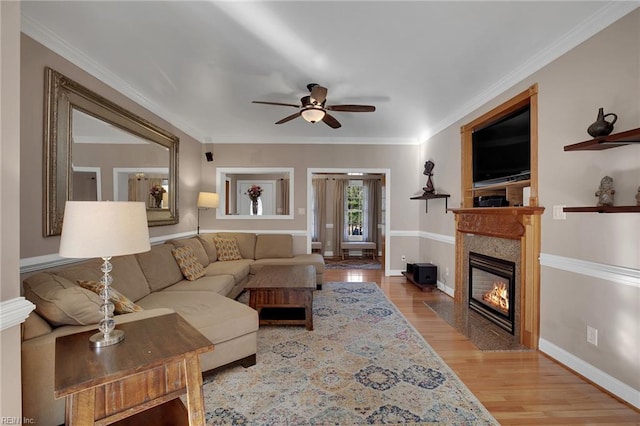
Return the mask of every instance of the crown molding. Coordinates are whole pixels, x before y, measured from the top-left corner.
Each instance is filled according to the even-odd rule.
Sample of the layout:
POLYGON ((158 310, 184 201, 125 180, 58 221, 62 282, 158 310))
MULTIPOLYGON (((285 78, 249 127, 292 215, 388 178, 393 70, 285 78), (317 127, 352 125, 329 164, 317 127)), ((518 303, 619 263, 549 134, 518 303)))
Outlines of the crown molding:
POLYGON ((49 49, 125 96, 141 106, 165 120, 202 143, 204 139, 203 133, 169 112, 164 108, 143 95, 123 79, 102 66, 91 58, 65 41, 54 32, 36 20, 22 13, 21 18, 21 32, 32 38, 49 49))
POLYGON ((533 56, 478 95, 470 100, 434 126, 431 130, 431 136, 436 135, 474 111, 486 104, 518 83, 524 80, 550 63, 623 17, 640 7, 640 2, 634 1, 615 1, 606 5, 571 30, 546 49, 533 56))

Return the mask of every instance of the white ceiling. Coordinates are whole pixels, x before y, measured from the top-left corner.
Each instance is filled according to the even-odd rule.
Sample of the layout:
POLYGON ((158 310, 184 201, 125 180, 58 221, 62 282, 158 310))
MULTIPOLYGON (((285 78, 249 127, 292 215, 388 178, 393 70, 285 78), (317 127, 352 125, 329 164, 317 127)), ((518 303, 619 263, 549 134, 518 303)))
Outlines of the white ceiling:
POLYGON ((60 1, 22 1, 22 31, 202 142, 225 143, 245 142, 364 143, 419 143, 454 122, 640 5, 639 1, 495 1, 322 1, 146 1, 134 2, 60 1), (329 88, 327 104, 373 104, 378 110, 372 113, 332 112, 343 126, 335 130, 322 123, 310 124, 299 118, 279 126, 273 123, 295 112, 293 108, 252 104, 253 99, 297 104, 311 81, 329 88))

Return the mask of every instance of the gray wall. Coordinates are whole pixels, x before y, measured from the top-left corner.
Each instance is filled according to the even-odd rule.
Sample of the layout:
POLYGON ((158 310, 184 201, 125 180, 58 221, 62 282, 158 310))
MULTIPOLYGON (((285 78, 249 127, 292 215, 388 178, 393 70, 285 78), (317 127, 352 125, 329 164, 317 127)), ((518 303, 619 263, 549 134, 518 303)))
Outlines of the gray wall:
MULTIPOLYGON (((602 384, 619 389, 639 403, 636 391, 640 390, 640 230, 640 214, 567 213, 567 220, 552 220, 553 205, 595 206, 597 199, 594 194, 602 177, 608 175, 615 179, 615 205, 635 205, 635 195, 640 183, 640 144, 602 151, 564 152, 563 146, 591 139, 585 130, 595 119, 599 107, 619 115, 614 132, 640 127, 640 9, 632 13, 567 53, 485 105, 433 137, 422 145, 423 157, 435 160, 435 185, 452 194, 450 205, 460 206, 460 127, 537 82, 539 86, 539 203, 547 209, 542 217, 541 296, 541 332, 540 349, 593 380, 602 372, 607 376, 602 384), (586 343, 586 325, 598 328, 598 347, 586 343)), ((420 217, 420 257, 433 260, 440 266, 440 280, 447 268, 453 273, 455 262, 454 245, 441 240, 455 235, 452 215, 430 205, 429 214, 420 217)), ((446 285, 454 287, 451 275, 446 285)))

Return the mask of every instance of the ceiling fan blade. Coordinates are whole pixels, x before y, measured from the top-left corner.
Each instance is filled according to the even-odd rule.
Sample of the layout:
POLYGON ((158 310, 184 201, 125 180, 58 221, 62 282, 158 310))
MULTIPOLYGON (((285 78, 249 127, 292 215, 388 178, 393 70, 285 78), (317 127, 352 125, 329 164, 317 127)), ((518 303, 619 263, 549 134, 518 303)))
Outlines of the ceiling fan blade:
POLYGON ((252 103, 269 105, 284 106, 286 106, 298 108, 301 106, 299 105, 286 103, 282 103, 265 101, 252 101, 252 103))
POLYGON ((282 124, 292 120, 296 118, 301 115, 301 111, 299 111, 295 113, 282 119, 275 123, 276 124, 282 124))
POLYGON ((350 112, 373 112, 376 110, 375 106, 365 105, 331 105, 326 107, 327 110, 335 111, 350 112))
POLYGON ((322 105, 325 100, 326 100, 327 92, 327 88, 321 86, 316 84, 312 88, 310 95, 311 98, 315 100, 316 104, 321 105, 322 105))
POLYGON ((332 128, 336 129, 341 127, 341 124, 332 116, 327 113, 325 113, 325 115, 322 121, 332 128))

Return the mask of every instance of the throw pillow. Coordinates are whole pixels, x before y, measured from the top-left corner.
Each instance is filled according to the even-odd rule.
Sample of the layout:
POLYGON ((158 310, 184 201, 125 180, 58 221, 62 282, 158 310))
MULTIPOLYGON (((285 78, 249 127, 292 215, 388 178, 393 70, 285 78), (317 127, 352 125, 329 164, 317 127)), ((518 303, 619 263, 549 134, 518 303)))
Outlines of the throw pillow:
MULTIPOLYGON (((143 308, 133 302, 128 298, 116 290, 112 287, 109 286, 110 300, 114 305, 114 314, 122 314, 135 312, 144 310, 143 308)), ((82 280, 78 280, 78 285, 99 295, 104 286, 103 284, 95 281, 82 280)))
POLYGON ((172 253, 181 270, 184 277, 189 281, 193 281, 205 275, 205 269, 196 257, 191 247, 187 246, 172 249, 172 253))
POLYGON ((214 243, 215 243, 218 259, 220 261, 240 260, 242 257, 240 254, 239 249, 237 243, 235 239, 223 238, 215 238, 214 243))
POLYGON ((102 300, 94 293, 79 286, 73 282, 57 275, 43 272, 34 275, 24 280, 23 285, 25 297, 36 306, 35 311, 53 326, 72 325, 86 325, 99 323, 101 316, 98 311, 102 300))

